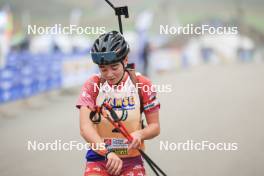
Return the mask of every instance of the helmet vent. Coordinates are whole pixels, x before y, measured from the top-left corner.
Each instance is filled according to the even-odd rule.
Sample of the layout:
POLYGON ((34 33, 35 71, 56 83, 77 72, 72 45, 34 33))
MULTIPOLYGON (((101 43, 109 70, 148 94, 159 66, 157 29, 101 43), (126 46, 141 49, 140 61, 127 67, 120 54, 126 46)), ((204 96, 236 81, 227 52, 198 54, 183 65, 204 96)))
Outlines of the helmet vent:
POLYGON ((119 44, 119 42, 117 43, 111 47, 111 51, 116 50, 116 48, 119 44))
POLYGON ((104 42, 108 41, 109 35, 109 34, 105 36, 104 41, 104 42))
POLYGON ((103 47, 101 52, 105 52, 106 51, 106 47, 103 47))

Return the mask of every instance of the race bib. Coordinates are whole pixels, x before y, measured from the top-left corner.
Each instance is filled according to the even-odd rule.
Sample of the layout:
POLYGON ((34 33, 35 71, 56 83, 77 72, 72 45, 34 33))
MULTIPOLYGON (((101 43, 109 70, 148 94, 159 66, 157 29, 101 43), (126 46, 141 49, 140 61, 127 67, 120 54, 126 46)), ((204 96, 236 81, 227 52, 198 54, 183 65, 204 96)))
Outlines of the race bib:
POLYGON ((107 139, 104 139, 104 141, 107 147, 107 149, 112 151, 118 155, 128 155, 128 145, 130 145, 126 143, 127 141, 126 139, 118 138, 111 138, 107 139))

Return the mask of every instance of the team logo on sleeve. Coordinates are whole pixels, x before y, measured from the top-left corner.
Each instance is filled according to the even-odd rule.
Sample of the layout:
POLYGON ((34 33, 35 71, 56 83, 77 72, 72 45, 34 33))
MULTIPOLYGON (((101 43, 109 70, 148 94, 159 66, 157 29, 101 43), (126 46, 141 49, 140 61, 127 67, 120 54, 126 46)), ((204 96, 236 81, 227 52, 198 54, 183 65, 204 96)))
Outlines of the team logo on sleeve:
POLYGON ((89 97, 91 96, 85 92, 84 90, 82 93, 82 97, 90 98, 89 97))

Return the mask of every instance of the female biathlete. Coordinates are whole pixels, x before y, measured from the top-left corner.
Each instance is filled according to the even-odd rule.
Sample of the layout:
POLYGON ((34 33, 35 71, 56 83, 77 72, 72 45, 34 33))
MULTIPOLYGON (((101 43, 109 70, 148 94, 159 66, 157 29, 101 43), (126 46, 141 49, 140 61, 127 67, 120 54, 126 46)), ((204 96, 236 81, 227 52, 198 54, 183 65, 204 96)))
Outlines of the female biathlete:
POLYGON ((143 165, 143 161, 139 151, 136 149, 144 149, 144 140, 151 139, 159 135, 160 131, 159 116, 160 105, 157 99, 155 90, 153 91, 151 82, 145 77, 137 73, 133 76, 127 69, 128 63, 128 58, 129 46, 122 35, 116 31, 111 31, 100 36, 95 41, 91 50, 93 62, 99 66, 100 74, 91 76, 82 87, 82 91, 77 102, 77 106, 80 110, 80 132, 85 141, 91 144, 103 144, 107 147, 103 150, 89 149, 85 157, 87 161, 84 176, 108 176, 112 175, 131 176, 146 176, 145 169, 143 165), (128 143, 124 136, 118 130, 113 127, 109 121, 102 117, 97 115, 91 115, 95 108, 102 105, 104 102, 108 102, 119 116, 122 122, 133 138, 132 142, 128 143), (143 128, 141 115, 143 111, 146 118, 147 126, 143 128))

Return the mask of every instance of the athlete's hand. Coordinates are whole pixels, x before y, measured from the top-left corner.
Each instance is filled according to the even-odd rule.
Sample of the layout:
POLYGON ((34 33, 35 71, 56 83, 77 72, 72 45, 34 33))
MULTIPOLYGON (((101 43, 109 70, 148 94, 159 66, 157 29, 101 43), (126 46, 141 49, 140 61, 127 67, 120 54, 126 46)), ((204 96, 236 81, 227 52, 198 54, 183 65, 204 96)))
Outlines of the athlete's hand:
POLYGON ((140 147, 142 139, 142 136, 140 131, 136 131, 130 134, 133 138, 133 140, 130 144, 128 148, 128 150, 133 149, 138 149, 140 147))
POLYGON ((123 161, 113 152, 112 152, 108 154, 107 157, 107 165, 106 163, 107 172, 112 175, 119 175, 121 171, 123 165, 123 161))

